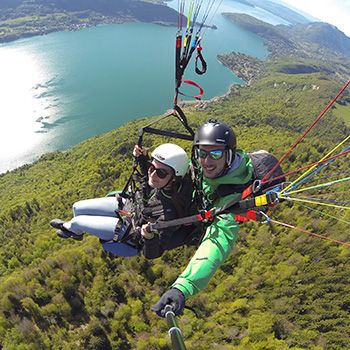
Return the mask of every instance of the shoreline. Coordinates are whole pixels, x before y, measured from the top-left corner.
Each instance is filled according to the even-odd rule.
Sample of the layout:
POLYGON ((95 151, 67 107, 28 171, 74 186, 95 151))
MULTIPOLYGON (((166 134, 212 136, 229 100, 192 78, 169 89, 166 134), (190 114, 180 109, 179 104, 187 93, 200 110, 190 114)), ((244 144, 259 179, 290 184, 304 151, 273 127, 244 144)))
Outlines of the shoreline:
POLYGON ((176 10, 169 7, 167 4, 160 0, 149 2, 138 1, 132 4, 126 2, 110 1, 101 1, 94 3, 87 3, 83 1, 78 1, 74 4, 69 4, 69 2, 55 0, 51 2, 39 2, 33 1, 28 4, 21 2, 12 6, 0 6, 0 44, 12 42, 20 39, 49 34, 53 32, 68 31, 76 31, 92 27, 103 24, 122 24, 128 22, 132 22, 153 23, 163 25, 177 25, 178 18, 178 14, 176 10))
MULTIPOLYGON (((4 38, 0 36, 0 45, 10 43, 18 40, 51 34, 51 33, 66 32, 74 32, 103 25, 119 24, 132 23, 146 23, 153 24, 165 27, 177 27, 177 23, 173 22, 160 21, 158 20, 145 22, 130 18, 131 19, 111 18, 111 20, 103 21, 99 21, 92 23, 86 23, 74 24, 67 26, 48 29, 44 30, 40 30, 35 32, 24 32, 18 35, 14 34, 8 36, 4 38)), ((213 29, 211 30, 215 30, 218 28, 214 25, 209 26, 205 25, 202 27, 213 29)))
MULTIPOLYGON (((212 98, 206 100, 180 101, 179 106, 182 108, 190 107, 194 107, 198 111, 203 111, 207 109, 209 105, 229 98, 230 94, 235 92, 241 87, 247 84, 231 84, 228 89, 224 94, 212 97, 212 98)), ((40 154, 37 158, 32 160, 31 162, 27 162, 21 165, 11 169, 4 171, 0 171, 0 179, 7 174, 21 170, 27 168, 31 166, 37 162, 43 157, 47 156, 49 154, 57 152, 68 152, 77 145, 75 145, 63 150, 55 150, 47 152, 40 154)), ((119 128, 119 127, 106 131, 106 133, 110 132, 119 128)), ((133 120, 143 119, 146 117, 140 117, 133 120)), ((78 143, 84 142, 90 138, 88 138, 78 143)), ((152 116, 148 118, 156 117, 152 116)), ((94 136, 90 137, 93 138, 94 136)), ((163 112, 166 113, 166 111, 163 112)))
POLYGON ((133 19, 110 18, 110 19, 102 21, 98 21, 91 23, 86 23, 74 24, 67 26, 65 26, 32 32, 24 32, 20 35, 14 34, 8 35, 6 38, 0 37, 0 45, 5 44, 11 43, 21 39, 32 38, 38 36, 42 36, 47 35, 52 33, 65 32, 74 32, 103 25, 110 25, 115 24, 119 25, 129 23, 144 23, 155 24, 161 26, 176 26, 177 24, 173 22, 165 22, 157 21, 143 22, 133 19))
MULTIPOLYGON (((45 26, 41 26, 41 28, 36 30, 29 31, 25 31, 18 33, 13 33, 6 35, 0 36, 0 44, 4 44, 16 41, 21 39, 30 38, 37 36, 41 36, 56 32, 72 32, 96 26, 103 24, 122 24, 131 21, 126 19, 109 17, 106 17, 102 19, 93 19, 89 22, 79 23, 62 24, 55 27, 48 28, 45 26)), ((1 28, 1 21, 0 23, 0 30, 1 28)))

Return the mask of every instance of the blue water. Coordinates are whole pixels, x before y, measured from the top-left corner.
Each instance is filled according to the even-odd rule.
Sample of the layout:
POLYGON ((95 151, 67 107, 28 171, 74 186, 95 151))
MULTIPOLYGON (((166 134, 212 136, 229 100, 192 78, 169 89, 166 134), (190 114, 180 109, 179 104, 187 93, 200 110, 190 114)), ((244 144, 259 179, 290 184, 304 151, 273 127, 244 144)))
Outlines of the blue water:
MULTIPOLYGON (((161 114, 172 106, 174 91, 174 47, 177 28, 141 23, 129 23, 120 25, 104 25, 75 32, 61 32, 0 45, 0 114, 1 118, 0 141, 0 173, 26 163, 31 162, 45 152, 66 149, 94 135, 108 131, 130 120, 140 117, 161 114)), ((239 79, 217 61, 216 54, 234 51, 242 52, 263 59, 267 56, 267 51, 260 38, 235 26, 220 15, 219 10, 211 22, 219 28, 215 30, 205 30, 202 43, 204 55, 208 64, 208 73, 200 77, 195 75, 193 61, 187 69, 185 78, 194 80, 205 89, 204 99, 208 99, 225 93, 233 83, 242 83, 239 79)), ((224 12, 228 12, 231 2, 227 0, 222 4, 224 12)), ((241 7, 245 5, 233 3, 241 7)), ((261 12, 261 16, 267 15, 261 12)))

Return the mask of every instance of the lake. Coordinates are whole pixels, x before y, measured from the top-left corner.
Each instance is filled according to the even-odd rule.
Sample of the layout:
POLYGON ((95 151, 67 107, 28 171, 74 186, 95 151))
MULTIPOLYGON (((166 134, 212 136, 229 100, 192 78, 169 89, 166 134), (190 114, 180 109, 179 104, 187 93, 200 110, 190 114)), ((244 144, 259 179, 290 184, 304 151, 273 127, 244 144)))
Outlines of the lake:
MULTIPOLYGON (((177 28, 143 23, 129 23, 120 25, 104 25, 75 32, 60 32, 38 37, 34 37, 0 45, 0 114, 1 118, 0 141, 0 172, 4 172, 38 159, 43 153, 66 149, 94 135, 101 134, 135 118, 161 114, 172 107, 174 91, 174 47, 177 28)), ((221 12, 249 12, 273 24, 286 22, 262 10, 226 0, 211 22, 219 28, 216 30, 206 29, 202 43, 204 56, 208 64, 208 74, 199 77, 194 74, 194 62, 191 62, 186 71, 185 78, 194 80, 205 89, 205 99, 224 94, 233 83, 243 83, 231 72, 220 64, 216 58, 218 53, 237 51, 263 59, 267 56, 267 51, 260 38, 234 25, 221 16, 221 12)))

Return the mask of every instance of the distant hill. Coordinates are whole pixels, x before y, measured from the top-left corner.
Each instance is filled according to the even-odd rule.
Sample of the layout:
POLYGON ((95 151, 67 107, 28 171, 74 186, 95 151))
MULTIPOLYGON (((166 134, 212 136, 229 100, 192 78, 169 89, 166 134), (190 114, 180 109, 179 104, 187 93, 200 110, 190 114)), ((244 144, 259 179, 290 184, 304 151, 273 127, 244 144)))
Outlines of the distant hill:
POLYGON ((103 23, 119 23, 128 21, 157 22, 172 24, 177 22, 178 15, 176 11, 162 4, 161 1, 156 0, 151 3, 137 0, 31 0, 4 0, 0 2, 0 42, 12 41, 21 37, 25 37, 43 34, 55 31, 70 30, 74 30, 103 23))
POLYGON ((336 27, 330 24, 322 22, 313 22, 315 23, 304 24, 300 24, 290 28, 288 32, 292 32, 294 36, 297 40, 302 40, 307 41, 340 53, 345 56, 350 57, 350 38, 348 37, 336 27))
POLYGON ((272 1, 266 0, 263 1, 259 0, 233 0, 235 1, 249 6, 262 8, 263 9, 283 19, 292 24, 309 23, 310 21, 309 19, 297 12, 281 4, 278 4, 272 1))
POLYGON ((286 6, 284 6, 268 0, 261 1, 257 0, 249 0, 251 3, 258 7, 262 8, 267 11, 287 21, 292 24, 305 23, 309 23, 310 21, 309 19, 297 12, 293 10, 286 6))
POLYGON ((5 20, 23 17, 23 15, 32 15, 36 14, 43 15, 57 12, 66 11, 70 12, 85 11, 89 10, 97 12, 107 16, 118 16, 122 17, 129 16, 138 19, 157 20, 161 19, 175 21, 176 19, 176 12, 165 6, 156 3, 152 3, 136 0, 120 0, 116 1, 110 0, 28 0, 13 0, 9 1, 5 0, 0 3, 0 19, 5 20), (141 10, 145 12, 141 16, 141 10))
POLYGON ((329 24, 321 22, 317 22, 305 24, 299 24, 292 26, 279 25, 275 26, 257 19, 246 14, 236 13, 225 13, 224 15, 238 25, 264 38, 269 48, 270 55, 274 57, 291 57, 324 59, 333 55, 344 56, 350 59, 350 39, 342 32, 335 27, 329 24))

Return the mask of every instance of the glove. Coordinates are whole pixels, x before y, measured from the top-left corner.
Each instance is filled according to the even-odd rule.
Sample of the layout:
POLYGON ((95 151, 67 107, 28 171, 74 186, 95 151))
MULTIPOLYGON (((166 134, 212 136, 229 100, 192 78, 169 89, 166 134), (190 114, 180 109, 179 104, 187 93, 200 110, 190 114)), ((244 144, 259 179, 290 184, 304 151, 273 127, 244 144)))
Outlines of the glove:
POLYGON ((185 296, 180 290, 176 288, 172 288, 163 294, 157 303, 152 307, 152 311, 154 311, 158 316, 163 317, 165 316, 164 313, 165 306, 168 305, 172 306, 172 309, 175 315, 182 315, 185 304, 185 296))

